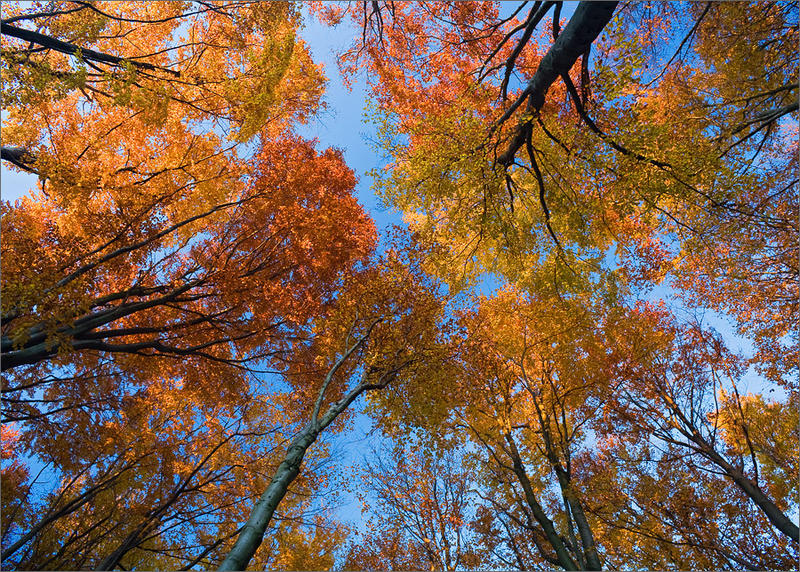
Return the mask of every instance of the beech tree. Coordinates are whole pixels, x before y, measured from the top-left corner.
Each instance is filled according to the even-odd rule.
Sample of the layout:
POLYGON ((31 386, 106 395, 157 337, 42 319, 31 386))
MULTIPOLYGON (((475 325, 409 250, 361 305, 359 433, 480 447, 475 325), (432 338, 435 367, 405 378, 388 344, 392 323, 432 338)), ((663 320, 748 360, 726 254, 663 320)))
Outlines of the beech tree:
MULTIPOLYGON (((755 346, 751 356, 724 370, 726 383, 709 383, 722 374, 719 358, 699 350, 713 336, 702 328, 677 346, 640 346, 669 355, 660 364, 628 345, 630 355, 617 355, 611 336, 605 349, 620 359, 641 361, 642 386, 631 376, 611 394, 622 412, 640 411, 649 428, 638 435, 660 435, 667 453, 647 453, 686 475, 720 472, 722 478, 699 477, 709 489, 722 487, 737 500, 729 515, 757 514, 762 545, 781 557, 761 563, 714 535, 685 541, 692 548, 670 556, 680 567, 696 557, 699 566, 784 566, 796 551, 796 531, 783 512, 780 487, 773 492, 758 478, 759 450, 780 450, 781 444, 748 445, 744 435, 759 422, 742 414, 752 401, 751 412, 786 408, 796 392, 797 344, 790 325, 797 315, 797 259, 797 50, 788 43, 797 39, 797 7, 794 3, 631 5, 581 3, 565 24, 559 3, 527 3, 501 11, 490 3, 385 3, 350 5, 362 33, 341 59, 345 72, 366 69, 388 167, 378 172, 376 191, 401 213, 433 252, 427 268, 458 288, 483 272, 494 272, 515 286, 522 299, 551 299, 554 306, 586 305, 587 293, 609 306, 632 307, 655 286, 669 285, 675 298, 690 308, 715 310, 733 321, 737 333, 755 346), (739 449, 721 443, 722 403, 738 413, 739 449), (750 366, 761 375, 765 388, 751 397, 741 393, 742 377, 750 366), (645 407, 657 378, 657 404, 645 407), (771 383, 777 397, 764 397, 771 383)), ((565 543, 544 510, 532 535, 548 540, 538 557, 564 567, 597 567, 610 555, 594 537, 599 524, 579 499, 575 501, 589 525, 573 520, 576 541, 565 543), (596 543, 600 558, 579 551, 596 543)), ((681 338, 693 328, 665 325, 652 325, 644 339, 681 338)), ((517 437, 497 443, 489 450, 513 461, 517 437)), ((686 524, 685 539, 699 531, 685 513, 674 525, 686 524)), ((346 10, 319 10, 323 18, 335 24, 346 10)), ((539 465, 558 473, 543 443, 539 465)), ((537 429, 545 443, 561 431, 537 429)), ((792 472, 792 463, 780 456, 781 471, 792 472)), ((476 370, 473 374, 479 387, 488 374, 476 370)), ((624 435, 626 424, 603 430, 624 435)), ((735 525, 720 515, 721 531, 735 525)), ((579 411, 572 403, 565 410, 568 419, 579 411)), ((695 489, 690 502, 705 505, 695 489)), ((649 457, 639 459, 645 475, 649 457)), ((499 386, 490 395, 504 395, 499 386)))
MULTIPOLYGON (((432 405, 388 392, 381 395, 380 421, 401 441, 422 432, 471 468, 473 488, 469 542, 481 562, 517 569, 550 566, 568 569, 619 568, 636 558, 650 568, 693 567, 788 569, 797 553, 787 512, 797 479, 795 417, 784 404, 737 393, 744 360, 727 351, 719 338, 702 329, 679 326, 664 307, 609 308, 601 297, 562 302, 555 297, 536 299, 509 288, 490 298, 471 301, 460 319, 461 329, 450 339, 448 364, 428 370, 428 378, 449 380, 432 405), (771 430, 758 429, 767 422, 771 430)), ((425 502, 403 503, 402 478, 389 481, 382 470, 367 486, 397 493, 402 510, 387 534, 426 522, 425 502)), ((367 568, 377 562, 404 565, 395 556, 393 545, 370 540, 351 562, 367 568)), ((417 462, 420 472, 398 471, 415 475, 416 491, 428 490, 445 473, 426 462, 417 462)))
MULTIPOLYGON (((203 409, 186 391, 151 390, 131 398, 112 421, 84 420, 76 413, 63 426, 51 421, 51 431, 62 430, 48 440, 40 438, 39 457, 48 464, 47 471, 62 476, 55 489, 36 499, 46 483, 27 482, 21 504, 8 505, 14 517, 5 522, 17 532, 4 538, 3 561, 23 569, 64 568, 114 569, 135 566, 179 568, 207 562, 223 542, 235 533, 239 525, 231 519, 243 516, 248 501, 263 482, 263 469, 274 465, 283 437, 278 425, 280 396, 273 397, 272 416, 266 403, 247 412, 203 409), (51 442, 60 440, 61 459, 53 454, 60 449, 51 442)), ((306 507, 299 496, 285 506, 286 516, 301 517, 306 507)), ((318 487, 315 483, 298 483, 297 491, 309 493, 318 487)))
POLYGON ((627 375, 618 370, 615 374, 630 380, 620 391, 622 404, 617 403, 612 423, 632 427, 633 433, 657 438, 671 448, 684 449, 696 467, 726 477, 752 501, 775 528, 789 539, 798 542, 798 527, 786 513, 797 470, 793 455, 783 448, 798 439, 791 435, 795 415, 790 412, 798 396, 792 393, 785 402, 766 402, 761 395, 741 394, 736 382, 745 370, 743 360, 730 352, 720 337, 697 327, 677 325, 665 310, 647 309, 642 313, 659 324, 638 333, 627 332, 628 348, 620 336, 613 345, 629 355, 646 355, 644 368, 635 360, 622 366, 633 369, 627 375), (773 427, 774 434, 767 435, 764 431, 765 425, 773 427), (655 337, 646 332, 658 332, 659 338, 655 337))
POLYGON ((363 475, 367 492, 362 497, 362 502, 369 506, 374 502, 376 506, 370 508, 369 514, 374 515, 368 524, 366 533, 352 544, 345 563, 346 567, 360 570, 379 569, 412 569, 449 570, 474 569, 481 564, 471 528, 474 488, 473 468, 450 447, 439 447, 413 441, 406 445, 395 444, 391 451, 376 451, 367 461, 363 475))
POLYGON ((343 3, 221 2, 6 2, 2 4, 3 166, 36 176, 36 189, 2 208, 2 560, 16 569, 166 569, 479 568, 594 570, 608 568, 791 569, 798 558, 798 244, 798 11, 796 2, 656 3, 579 2, 569 14, 561 2, 378 2, 343 3), (374 170, 375 192, 404 218, 404 227, 379 247, 379 230, 353 196, 357 179, 340 152, 297 134, 321 107, 326 78, 301 37, 305 9, 328 24, 355 23, 352 46, 339 57, 344 76, 366 75, 378 149, 388 161, 374 170), (345 478, 328 451, 364 411, 391 453, 366 462, 359 484, 367 530, 356 535, 330 506, 345 478))
MULTIPOLYGON (((292 132, 292 125, 316 112, 325 82, 296 33, 300 15, 291 4, 224 3, 168 4, 63 2, 44 5, 3 4, 4 162, 39 176, 39 190, 3 208, 2 347, 4 420, 21 429, 17 455, 28 455, 45 464, 44 473, 58 484, 45 491, 39 479, 13 464, 4 500, 3 561, 21 568, 188 567, 213 563, 237 534, 254 498, 268 485, 262 480, 280 464, 281 442, 295 429, 294 397, 266 383, 264 375, 285 369, 285 356, 308 322, 329 304, 344 274, 374 249, 375 227, 352 196, 355 178, 337 150, 321 151, 292 132)), ((293 480, 293 497, 282 506, 284 546, 266 546, 260 564, 281 561, 290 545, 310 542, 295 524, 325 480, 293 480)))
MULTIPOLYGON (((431 266, 452 281, 485 271, 498 272, 511 282, 536 290, 553 286, 565 294, 610 277, 643 288, 668 280, 685 302, 722 312, 734 319, 739 333, 757 344, 753 364, 774 382, 795 385, 798 346, 792 342, 790 317, 796 315, 797 231, 796 125, 797 99, 796 5, 776 2, 766 7, 737 3, 634 5, 582 2, 564 26, 559 2, 523 3, 504 17, 493 3, 375 3, 350 11, 364 29, 354 48, 342 55, 342 66, 351 73, 366 69, 390 168, 380 171, 375 191, 406 216, 412 228, 439 248, 431 266)), ((331 8, 321 14, 334 23, 344 15, 331 8)))
POLYGON ((394 386, 401 386, 414 380, 420 364, 431 360, 442 303, 435 295, 435 286, 411 273, 408 267, 401 264, 395 252, 390 252, 384 267, 373 267, 352 277, 344 287, 333 310, 313 327, 319 332, 308 347, 296 351, 286 375, 308 401, 308 421, 292 440, 270 483, 254 507, 235 544, 220 566, 221 570, 244 570, 258 548, 275 510, 299 472, 304 456, 323 430, 336 421, 361 394, 394 386))
MULTIPOLYGON (((311 146, 286 130, 290 123, 312 112, 321 93, 322 75, 310 62, 304 46, 292 40, 297 17, 288 6, 232 5, 229 12, 206 9, 185 16, 165 5, 166 15, 143 20, 135 14, 141 5, 110 4, 121 14, 109 15, 92 5, 57 11, 59 29, 71 30, 87 18, 108 43, 107 36, 149 49, 158 48, 156 59, 170 56, 208 109, 166 93, 161 117, 153 117, 158 102, 151 101, 153 91, 170 83, 138 84, 138 76, 124 81, 119 94, 85 90, 89 87, 122 80, 106 73, 75 85, 65 94, 46 88, 32 101, 21 96, 29 86, 12 75, 7 82, 5 141, 24 149, 24 164, 38 173, 42 188, 38 196, 4 208, 8 265, 4 280, 3 367, 9 369, 56 357, 60 348, 181 356, 204 355, 212 360, 238 362, 264 357, 258 345, 288 321, 301 322, 313 313, 313 300, 321 301, 333 275, 371 250, 375 229, 350 195, 355 179, 334 150, 318 155, 311 146), (325 202, 343 218, 356 217, 348 230, 318 219, 325 202), (246 162, 238 156, 239 142, 256 136, 255 150, 246 162), (236 98, 249 97, 256 82, 264 100, 249 107, 236 98), (227 137, 197 126, 200 121, 223 122, 227 137), (189 26, 190 48, 176 42, 176 26, 189 26), (263 310, 242 295, 256 287, 262 290, 263 310), (216 80, 195 74, 192 65, 218 76, 216 80), (239 347, 236 356, 224 355, 229 343, 239 347), (246 48, 264 39, 261 53, 246 48), (272 64, 279 55, 284 61, 276 70, 272 64), (199 50, 193 59, 185 50, 199 50), (299 170, 288 169, 296 160, 299 170)), ((30 55, 12 43, 5 51, 18 75, 46 66, 82 66, 86 62, 63 62, 64 54, 43 41, 30 55)), ((50 12, 9 17, 13 21, 54 17, 50 12)), ((133 51, 124 58, 148 59, 133 51)), ((64 71, 46 77, 52 84, 64 71)), ((93 45, 89 36, 80 49, 93 45)))

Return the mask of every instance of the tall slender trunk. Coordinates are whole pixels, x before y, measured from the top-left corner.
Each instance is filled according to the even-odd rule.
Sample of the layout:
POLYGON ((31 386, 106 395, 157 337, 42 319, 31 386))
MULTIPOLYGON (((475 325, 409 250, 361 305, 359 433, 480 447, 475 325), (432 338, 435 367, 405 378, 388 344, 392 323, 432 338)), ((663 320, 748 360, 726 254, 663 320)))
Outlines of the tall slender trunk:
POLYGON ((596 547, 592 531, 579 499, 576 496, 571 486, 569 477, 566 471, 559 462, 554 466, 562 493, 567 502, 578 529, 585 558, 587 570, 602 570, 602 565, 596 547))
POLYGON ((261 543, 266 530, 279 504, 286 494, 290 485, 299 473, 305 453, 318 437, 319 431, 310 423, 293 439, 282 462, 278 467, 269 485, 256 504, 247 522, 243 528, 233 548, 219 567, 219 571, 240 571, 244 570, 261 543))
POLYGON ((721 468, 734 482, 763 512, 771 523, 779 530, 795 542, 800 542, 800 529, 759 487, 740 470, 729 463, 705 440, 697 439, 698 443, 706 457, 721 468))
POLYGON ((547 459, 556 474, 563 497, 572 516, 578 529, 586 570, 602 570, 602 566, 590 526, 579 499, 571 485, 571 475, 561 462, 553 446, 549 429, 545 418, 541 417, 541 413, 539 410, 542 435, 544 441, 547 459))
POLYGON ((506 433, 506 439, 509 445, 514 471, 523 489, 526 500, 536 520, 541 526, 548 541, 555 551, 560 564, 565 570, 572 571, 581 570, 575 562, 551 521, 547 516, 535 496, 532 486, 522 463, 521 456, 511 435, 506 433))
MULTIPOLYGON (((323 415, 318 415, 323 396, 328 382, 336 370, 352 351, 352 348, 339 361, 330 372, 318 398, 311 420, 292 441, 281 463, 278 467, 269 485, 253 509, 235 544, 218 569, 222 571, 243 571, 263 540, 264 534, 278 505, 286 494, 290 485, 299 473, 305 453, 324 429, 329 425, 360 395, 366 391, 385 388, 401 368, 406 366, 410 361, 405 362, 397 368, 385 371, 377 383, 369 383, 365 372, 362 382, 340 399, 329 406, 323 415)), ((367 366, 367 372, 376 369, 367 366)))

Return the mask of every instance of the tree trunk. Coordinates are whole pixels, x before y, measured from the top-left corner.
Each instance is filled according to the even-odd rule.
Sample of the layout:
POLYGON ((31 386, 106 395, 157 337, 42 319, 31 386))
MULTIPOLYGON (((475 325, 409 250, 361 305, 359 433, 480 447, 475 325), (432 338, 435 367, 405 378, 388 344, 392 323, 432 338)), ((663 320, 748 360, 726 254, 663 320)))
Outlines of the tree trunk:
POLYGON ((261 543, 266 530, 277 507, 286 494, 289 486, 299 473, 304 456, 309 446, 313 444, 320 432, 310 423, 294 438, 283 460, 276 471, 271 482, 255 506, 247 522, 243 528, 233 548, 219 567, 219 571, 243 571, 261 543))
POLYGON ((779 530, 795 542, 800 542, 800 529, 758 486, 739 470, 729 463, 706 442, 702 440, 701 447, 709 459, 723 469, 734 482, 764 513, 772 524, 779 530))
POLYGON ((587 570, 602 570, 602 565, 596 547, 592 531, 579 499, 576 496, 571 486, 569 477, 566 471, 558 462, 554 467, 563 496, 567 501, 578 529, 585 557, 587 570))
MULTIPOLYGON (((544 104, 546 94, 552 84, 564 74, 568 73, 580 56, 585 53, 612 17, 617 2, 592 2, 582 1, 566 26, 542 59, 534 75, 529 82, 526 91, 528 95, 528 103, 525 111, 527 115, 533 115, 541 109, 544 104)), ((500 165, 510 165, 516 153, 524 145, 531 119, 527 119, 517 127, 516 133, 505 152, 497 158, 500 165)))
POLYGON ((562 568, 569 571, 575 571, 580 569, 571 556, 554 526, 535 497, 532 486, 522 463, 519 453, 511 435, 507 433, 506 438, 510 448, 514 471, 523 488, 526 500, 536 520, 540 524, 547 539, 555 551, 562 568))

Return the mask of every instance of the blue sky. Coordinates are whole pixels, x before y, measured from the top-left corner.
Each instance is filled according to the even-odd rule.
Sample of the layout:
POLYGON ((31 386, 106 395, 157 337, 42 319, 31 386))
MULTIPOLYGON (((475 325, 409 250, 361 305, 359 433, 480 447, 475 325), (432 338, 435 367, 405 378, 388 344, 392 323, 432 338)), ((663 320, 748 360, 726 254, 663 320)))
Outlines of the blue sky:
MULTIPOLYGON (((315 61, 323 64, 329 81, 325 99, 327 107, 308 124, 297 129, 304 137, 319 139, 320 148, 335 147, 342 150, 347 163, 355 172, 359 180, 356 191, 360 202, 375 221, 380 233, 391 225, 401 223, 400 215, 382 207, 372 192, 369 171, 380 166, 380 156, 370 143, 375 134, 375 127, 365 122, 366 88, 364 76, 353 78, 351 91, 344 85, 336 63, 336 54, 346 49, 358 32, 345 19, 339 27, 332 29, 307 16, 302 36, 309 45, 315 61)), ((370 424, 364 415, 357 415, 352 430, 332 438, 329 442, 337 463, 343 468, 360 464, 363 456, 368 454, 374 438, 369 436, 370 424)), ((0 175, 0 191, 4 200, 14 200, 23 195, 36 184, 36 176, 10 171, 4 163, 0 175)), ((744 352, 753 351, 747 341, 735 335, 728 319, 708 311, 704 316, 704 322, 718 330, 735 349, 744 352)), ((340 508, 335 512, 339 518, 357 526, 362 525, 361 506, 354 496, 342 492, 340 508)), ((762 380, 752 373, 746 377, 744 390, 759 391, 764 389, 762 380)), ((669 288, 659 288, 653 292, 653 297, 669 297, 669 288)), ((575 6, 565 6, 561 17, 568 18, 575 6)), ((355 407, 359 410, 363 405, 363 397, 355 407)), ((517 4, 506 4, 512 8, 517 4)))
POLYGON ((329 81, 325 95, 326 109, 320 112, 309 124, 298 129, 303 136, 318 139, 322 147, 335 147, 343 150, 347 164, 354 170, 358 178, 357 193, 359 201, 375 221, 379 232, 393 224, 402 224, 402 217, 388 209, 382 208, 371 189, 372 181, 367 173, 380 165, 380 156, 369 142, 375 138, 375 127, 364 120, 367 97, 366 81, 363 75, 353 78, 351 90, 345 86, 337 65, 337 54, 346 50, 357 33, 346 18, 337 28, 331 28, 304 13, 305 26, 300 35, 308 44, 315 62, 323 64, 329 81))

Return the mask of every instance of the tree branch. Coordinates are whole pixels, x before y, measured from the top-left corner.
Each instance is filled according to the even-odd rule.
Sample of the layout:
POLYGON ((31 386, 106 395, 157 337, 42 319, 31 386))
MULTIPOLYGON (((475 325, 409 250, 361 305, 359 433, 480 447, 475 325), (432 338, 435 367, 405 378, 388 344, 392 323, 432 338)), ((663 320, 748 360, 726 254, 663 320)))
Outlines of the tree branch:
POLYGON ((73 44, 30 30, 4 23, 0 25, 0 32, 5 35, 24 40, 56 51, 88 60, 106 63, 116 66, 123 66, 126 62, 139 69, 169 73, 175 77, 180 77, 180 72, 145 62, 120 57, 77 46, 73 44))
POLYGON ((527 130, 534 116, 538 115, 545 102, 545 96, 551 85, 560 77, 568 73, 579 57, 585 53, 612 17, 617 2, 594 2, 582 1, 579 5, 571 19, 542 59, 537 70, 525 89, 528 99, 525 114, 526 118, 516 127, 514 135, 505 152, 497 159, 501 165, 508 166, 512 163, 516 153, 524 145, 527 130))

